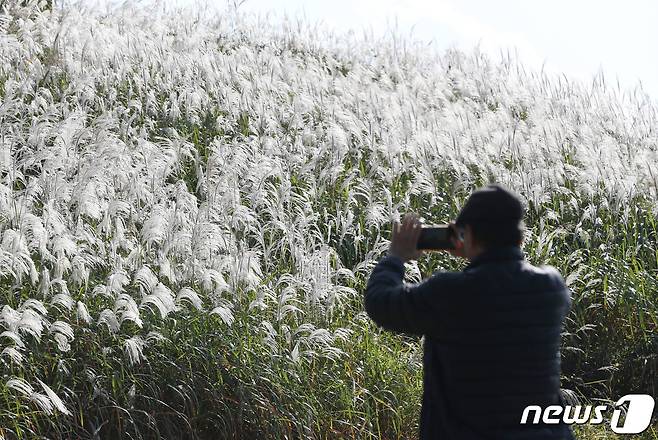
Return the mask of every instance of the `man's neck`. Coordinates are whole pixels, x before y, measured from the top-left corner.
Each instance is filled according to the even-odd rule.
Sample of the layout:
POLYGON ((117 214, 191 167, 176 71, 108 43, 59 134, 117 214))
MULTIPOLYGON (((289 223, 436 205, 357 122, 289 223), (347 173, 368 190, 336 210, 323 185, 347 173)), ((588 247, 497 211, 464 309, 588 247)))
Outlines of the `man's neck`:
POLYGON ((502 247, 497 247, 482 249, 477 255, 470 258, 467 268, 471 268, 487 261, 491 261, 513 259, 524 259, 524 254, 519 246, 504 246, 502 247))
POLYGON ((468 258, 469 262, 472 261, 480 255, 486 251, 486 249, 480 246, 477 246, 472 248, 470 254, 469 252, 468 258))

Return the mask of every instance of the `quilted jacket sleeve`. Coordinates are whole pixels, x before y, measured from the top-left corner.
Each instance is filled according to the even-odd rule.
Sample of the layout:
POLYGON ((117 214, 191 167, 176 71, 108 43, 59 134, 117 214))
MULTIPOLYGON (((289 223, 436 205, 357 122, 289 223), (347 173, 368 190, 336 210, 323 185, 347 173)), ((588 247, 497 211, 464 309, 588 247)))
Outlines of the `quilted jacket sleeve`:
POLYGON ((437 272, 427 279, 419 283, 412 284, 404 282, 404 264, 400 259, 394 256, 384 256, 373 269, 367 283, 364 300, 366 312, 374 322, 386 329, 401 332, 420 335, 427 334, 436 334, 439 330, 442 315, 449 313, 452 294, 453 277, 458 274, 447 272, 437 272))

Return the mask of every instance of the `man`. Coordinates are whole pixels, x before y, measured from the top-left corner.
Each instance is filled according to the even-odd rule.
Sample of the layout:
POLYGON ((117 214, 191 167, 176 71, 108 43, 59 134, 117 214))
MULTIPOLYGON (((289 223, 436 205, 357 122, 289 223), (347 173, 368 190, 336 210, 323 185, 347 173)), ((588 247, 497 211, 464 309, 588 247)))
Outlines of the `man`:
POLYGON ((524 408, 530 405, 560 405, 560 335, 564 318, 571 305, 570 294, 560 274, 550 266, 535 267, 525 261, 521 250, 523 207, 518 197, 501 186, 490 185, 471 194, 452 227, 455 232, 453 255, 467 258, 470 262, 462 272, 437 272, 419 284, 404 283, 404 263, 422 256, 424 252, 416 249, 421 227, 417 214, 406 215, 401 225, 395 221, 389 252, 373 269, 365 293, 365 309, 374 322, 386 329, 424 336, 424 388, 420 421, 420 439, 462 440, 479 439, 536 439, 574 439, 570 426, 563 424, 520 424, 524 408))

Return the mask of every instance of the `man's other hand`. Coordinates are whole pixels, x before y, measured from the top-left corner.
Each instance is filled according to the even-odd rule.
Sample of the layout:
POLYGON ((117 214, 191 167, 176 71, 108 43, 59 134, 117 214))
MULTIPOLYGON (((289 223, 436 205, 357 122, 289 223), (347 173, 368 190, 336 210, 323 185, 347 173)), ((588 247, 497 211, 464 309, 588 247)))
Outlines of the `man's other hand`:
POLYGON ((393 222, 392 237, 388 253, 399 258, 404 262, 417 259, 424 255, 424 251, 417 249, 417 244, 421 231, 422 225, 416 213, 407 213, 402 220, 402 225, 397 221, 393 222))

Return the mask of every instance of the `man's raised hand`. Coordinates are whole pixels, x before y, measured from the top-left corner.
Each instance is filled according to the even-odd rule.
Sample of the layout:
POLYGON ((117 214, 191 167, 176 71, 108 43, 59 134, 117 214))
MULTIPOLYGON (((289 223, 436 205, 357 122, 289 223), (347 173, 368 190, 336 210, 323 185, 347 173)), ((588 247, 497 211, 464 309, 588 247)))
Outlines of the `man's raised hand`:
POLYGON ((417 249, 417 244, 421 231, 422 225, 416 213, 406 213, 401 222, 395 221, 392 228, 392 238, 388 254, 398 257, 404 262, 417 259, 424 255, 424 251, 417 249))

